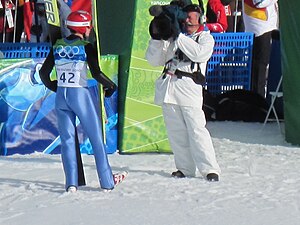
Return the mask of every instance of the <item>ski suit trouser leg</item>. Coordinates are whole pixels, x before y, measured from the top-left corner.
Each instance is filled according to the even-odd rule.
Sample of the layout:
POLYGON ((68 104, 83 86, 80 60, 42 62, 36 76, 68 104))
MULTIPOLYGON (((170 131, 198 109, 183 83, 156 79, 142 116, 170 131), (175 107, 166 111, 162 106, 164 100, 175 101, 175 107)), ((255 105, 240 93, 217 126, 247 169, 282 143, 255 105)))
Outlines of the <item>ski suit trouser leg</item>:
MULTIPOLYGON (((114 182, 112 173, 111 168, 109 164, 103 141, 102 129, 101 122, 99 115, 96 108, 96 101, 94 103, 88 88, 58 88, 57 93, 56 102, 56 106, 58 113, 58 118, 61 135, 62 136, 66 134, 66 138, 68 138, 68 132, 66 128, 70 129, 69 128, 67 123, 64 122, 68 119, 59 118, 60 116, 67 117, 71 116, 64 111, 70 111, 74 113, 79 118, 80 122, 90 141, 94 152, 94 156, 99 180, 101 188, 110 189, 114 187, 114 182)), ((75 143, 72 143, 73 148, 71 150, 69 146, 64 146, 64 150, 62 147, 62 153, 63 151, 65 156, 69 154, 65 151, 73 152, 70 161, 76 161, 75 143)), ((67 162, 68 158, 63 159, 63 163, 67 166, 70 164, 67 162)), ((71 168, 65 167, 69 171, 73 171, 74 169, 72 166, 71 168)), ((75 132, 74 126, 71 132, 75 132)), ((74 142, 74 137, 70 140, 74 142)), ((62 141, 66 139, 63 137, 62 141)), ((75 122, 74 118, 73 125, 75 122)), ((76 171, 77 173, 77 166, 76 171)))
POLYGON ((200 172, 205 178, 208 173, 215 173, 220 174, 220 168, 217 162, 214 149, 210 135, 205 126, 206 122, 204 113, 200 107, 188 107, 169 104, 163 104, 163 113, 169 140, 174 156, 176 168, 182 171, 187 176, 195 176, 196 166, 200 172))
POLYGON ((66 179, 65 187, 66 191, 69 186, 78 186, 78 175, 77 170, 78 172, 77 166, 75 142, 75 129, 76 123, 75 125, 76 116, 73 112, 66 107, 62 107, 64 103, 65 99, 64 98, 60 98, 60 94, 58 89, 56 97, 56 109, 58 124, 58 130, 60 135, 61 143, 61 156, 64 170, 65 174, 65 181, 66 179))

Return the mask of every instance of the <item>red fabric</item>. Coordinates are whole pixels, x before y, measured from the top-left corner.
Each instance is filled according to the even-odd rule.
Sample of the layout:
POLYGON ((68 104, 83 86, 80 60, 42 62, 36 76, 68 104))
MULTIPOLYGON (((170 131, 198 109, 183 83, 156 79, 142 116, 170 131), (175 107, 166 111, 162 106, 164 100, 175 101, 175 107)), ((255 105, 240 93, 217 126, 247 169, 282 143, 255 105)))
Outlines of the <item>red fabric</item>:
POLYGON ((198 32, 196 33, 200 32, 204 30, 204 26, 202 25, 200 25, 200 26, 196 32, 198 32))
POLYGON ((24 3, 24 9, 23 7, 24 13, 24 31, 26 35, 27 39, 28 42, 30 39, 30 31, 32 24, 33 10, 32 12, 33 6, 34 5, 32 5, 32 9, 31 6, 29 5, 33 4, 29 2, 29 0, 25 0, 24 3))
POLYGON ((92 7, 91 0, 73 0, 71 7, 71 9, 73 12, 78 10, 82 10, 86 11, 92 15, 92 7))
POLYGON ((206 25, 208 29, 212 32, 218 33, 218 32, 222 33, 220 32, 225 32, 224 27, 219 23, 207 23, 207 25, 206 25))
POLYGON ((215 20, 217 21, 206 21, 208 22, 207 25, 208 29, 212 32, 224 32, 226 31, 228 27, 227 18, 224 5, 222 4, 220 0, 209 0, 208 3, 208 5, 215 14, 217 19, 215 20))
MULTIPOLYGON (((3 33, 4 29, 4 25, 5 9, 5 2, 8 2, 4 0, 1 0, 1 1, 3 8, 2 10, 1 8, 0 23, 0 33, 3 33)), ((13 32, 14 28, 15 27, 10 28, 9 29, 8 24, 6 20, 5 29, 5 33, 8 33, 13 32)), ((14 19, 14 12, 15 14, 14 10, 12 10, 12 15, 14 19)), ((11 2, 15 3, 15 1, 14 0, 11 2)), ((8 7, 11 7, 11 5, 9 4, 10 6, 8 7)))

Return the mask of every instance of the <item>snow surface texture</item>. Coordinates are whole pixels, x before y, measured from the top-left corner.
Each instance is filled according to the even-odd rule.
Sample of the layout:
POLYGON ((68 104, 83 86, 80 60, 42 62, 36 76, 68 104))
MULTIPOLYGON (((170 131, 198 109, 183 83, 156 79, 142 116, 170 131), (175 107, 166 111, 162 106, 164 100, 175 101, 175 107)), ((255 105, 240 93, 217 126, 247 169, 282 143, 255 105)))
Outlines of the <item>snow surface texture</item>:
POLYGON ((262 129, 262 123, 220 122, 209 122, 207 126, 211 133, 218 160, 222 170, 221 182, 209 183, 198 174, 196 178, 175 179, 170 177, 170 173, 175 170, 173 156, 167 154, 109 155, 109 159, 114 172, 128 170, 129 174, 126 180, 109 193, 102 192, 99 187, 93 156, 83 155, 87 184, 75 193, 64 193, 64 177, 60 159, 60 155, 47 155, 39 153, 27 155, 15 155, 7 157, 0 157, 0 225, 7 225, 296 225, 300 224, 300 148, 292 146, 284 141, 284 137, 279 130, 276 123, 269 123, 262 129))

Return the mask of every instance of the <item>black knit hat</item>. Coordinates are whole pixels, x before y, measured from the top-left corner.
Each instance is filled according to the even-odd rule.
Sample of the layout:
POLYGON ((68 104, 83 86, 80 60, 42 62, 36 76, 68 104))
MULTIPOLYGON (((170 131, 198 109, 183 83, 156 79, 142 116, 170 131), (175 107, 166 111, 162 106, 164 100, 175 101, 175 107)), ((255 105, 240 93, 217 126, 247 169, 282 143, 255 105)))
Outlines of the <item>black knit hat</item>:
POLYGON ((172 0, 170 3, 170 5, 177 5, 182 8, 183 8, 188 5, 192 4, 192 1, 190 0, 172 0))
POLYGON ((202 16, 203 12, 202 14, 203 11, 199 5, 195 4, 191 4, 186 6, 183 8, 183 11, 188 12, 197 12, 201 14, 202 16))

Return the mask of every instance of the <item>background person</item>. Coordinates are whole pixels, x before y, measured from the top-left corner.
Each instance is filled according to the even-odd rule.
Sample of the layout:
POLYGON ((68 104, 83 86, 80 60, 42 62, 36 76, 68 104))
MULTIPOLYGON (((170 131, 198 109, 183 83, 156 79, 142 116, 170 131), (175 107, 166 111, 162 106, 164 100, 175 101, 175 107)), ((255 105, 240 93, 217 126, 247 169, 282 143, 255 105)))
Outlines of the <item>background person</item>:
POLYGON ((163 114, 170 144, 172 150, 174 154, 175 164, 178 170, 172 173, 172 176, 176 177, 195 176, 196 167, 204 177, 210 181, 219 181, 220 169, 216 159, 214 149, 210 135, 205 126, 206 124, 205 116, 202 107, 203 100, 202 93, 202 86, 199 81, 203 80, 203 73, 205 75, 206 65, 213 52, 214 40, 211 34, 204 30, 204 26, 200 22, 202 12, 199 6, 195 4, 187 5, 183 10, 187 13, 187 18, 184 23, 185 34, 179 32, 175 35, 179 36, 174 39, 174 34, 167 40, 158 40, 151 38, 146 53, 146 58, 152 66, 165 66, 164 73, 156 80, 155 87, 155 103, 162 106, 163 114), (192 76, 195 71, 197 77, 192 76))
POLYGON ((2 43, 9 42, 20 42, 22 33, 24 28, 24 15, 23 11, 24 5, 24 1, 20 0, 1 0, 0 3, 0 40, 2 43))
POLYGON ((222 0, 208 0, 206 14, 206 25, 208 29, 212 32, 219 33, 223 33, 227 31, 228 25, 227 16, 231 13, 229 5, 223 5, 221 1, 222 0))
POLYGON ((245 27, 245 32, 253 32, 255 36, 254 41, 253 49, 252 68, 252 78, 251 76, 252 84, 252 91, 259 94, 264 97, 266 96, 266 87, 268 71, 268 67, 270 59, 271 47, 272 31, 278 29, 278 9, 277 0, 243 0, 243 19, 245 27))
MULTIPOLYGON (((46 17, 45 5, 44 0, 36 0, 36 8, 32 16, 31 32, 30 37, 30 42, 49 42, 49 32, 48 25, 46 17), (37 13, 37 15, 34 14, 37 13)), ((65 22, 68 16, 71 12, 71 11, 70 7, 66 4, 64 0, 57 0, 57 5, 59 10, 59 14, 61 30, 62 37, 66 37, 70 35, 71 33, 70 31, 65 24, 65 22)))

